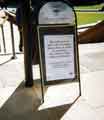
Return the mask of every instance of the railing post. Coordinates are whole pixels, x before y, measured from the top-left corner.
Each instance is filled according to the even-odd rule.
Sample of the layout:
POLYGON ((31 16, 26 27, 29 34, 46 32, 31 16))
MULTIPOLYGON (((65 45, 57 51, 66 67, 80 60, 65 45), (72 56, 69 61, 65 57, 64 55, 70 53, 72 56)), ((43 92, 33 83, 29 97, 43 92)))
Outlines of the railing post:
POLYGON ((5 38, 3 25, 2 23, 1 28, 3 41, 4 53, 6 53, 6 47, 5 38))
POLYGON ((15 59, 16 58, 15 47, 14 36, 13 29, 13 25, 11 21, 10 22, 10 26, 11 32, 11 36, 12 48, 12 52, 13 54, 12 59, 15 59))

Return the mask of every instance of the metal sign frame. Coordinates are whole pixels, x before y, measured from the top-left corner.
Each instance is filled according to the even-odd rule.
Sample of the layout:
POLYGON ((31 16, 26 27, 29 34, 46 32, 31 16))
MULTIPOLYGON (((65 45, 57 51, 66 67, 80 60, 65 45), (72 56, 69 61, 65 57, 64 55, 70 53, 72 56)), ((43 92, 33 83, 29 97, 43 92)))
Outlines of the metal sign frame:
POLYGON ((78 52, 76 48, 78 47, 74 47, 77 45, 75 38, 76 40, 75 35, 75 28, 74 26, 66 25, 62 24, 64 25, 56 25, 40 26, 38 28, 38 39, 39 37, 38 41, 39 45, 40 61, 40 65, 42 78, 44 80, 44 84, 46 85, 50 85, 58 83, 67 82, 73 82, 78 80, 78 69, 77 60, 78 62, 77 52, 78 52), (68 78, 66 79, 62 78, 64 79, 51 80, 49 81, 46 76, 47 76, 46 68, 45 53, 45 48, 46 46, 44 44, 44 36, 47 35, 73 35, 73 44, 74 54, 73 52, 74 58, 74 74, 75 74, 74 78, 68 78))
MULTIPOLYGON (((77 39, 78 41, 77 28, 77 19, 75 11, 72 4, 68 1, 66 1, 60 0, 61 2, 65 3, 70 7, 71 7, 74 14, 75 19, 74 24, 63 24, 65 23, 61 24, 39 24, 39 19, 37 16, 38 20, 37 18, 38 27, 37 25, 38 39, 39 48, 40 60, 40 74, 42 95, 42 104, 44 101, 44 84, 45 86, 47 85, 51 85, 63 83, 68 82, 78 82, 79 84, 79 95, 76 99, 72 104, 81 96, 81 87, 80 78, 79 61, 78 47, 78 43, 77 39), (57 35, 58 33, 58 36, 61 32, 62 35, 68 34, 66 35, 70 35, 73 34, 74 36, 74 61, 75 67, 74 65, 75 69, 75 78, 73 79, 62 79, 58 81, 59 80, 46 81, 46 72, 45 59, 44 46, 45 48, 43 41, 44 43, 44 35, 57 35), (62 27, 64 29, 59 29, 62 27)), ((41 11, 40 10, 47 2, 44 2, 44 3, 40 5, 39 11, 41 11)), ((58 0, 54 1, 52 0, 48 2, 55 2, 60 1, 58 0)), ((39 15, 39 14, 38 12, 38 17, 39 15)))

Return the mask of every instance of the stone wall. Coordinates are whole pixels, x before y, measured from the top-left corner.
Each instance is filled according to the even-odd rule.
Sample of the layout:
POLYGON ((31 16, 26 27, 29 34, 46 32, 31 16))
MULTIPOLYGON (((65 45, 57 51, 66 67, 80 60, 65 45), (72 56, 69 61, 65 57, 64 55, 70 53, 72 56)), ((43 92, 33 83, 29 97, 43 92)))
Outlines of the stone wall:
POLYGON ((78 40, 80 44, 91 43, 104 42, 104 21, 101 21, 101 22, 92 27, 88 29, 83 32, 80 32, 78 36, 78 40))

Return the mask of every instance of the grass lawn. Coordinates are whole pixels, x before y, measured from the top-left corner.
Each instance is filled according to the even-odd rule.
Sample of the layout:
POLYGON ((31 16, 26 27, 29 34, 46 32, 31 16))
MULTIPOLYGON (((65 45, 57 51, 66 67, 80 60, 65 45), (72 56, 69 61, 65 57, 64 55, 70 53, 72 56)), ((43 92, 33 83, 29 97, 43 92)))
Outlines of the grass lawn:
MULTIPOLYGON (((100 13, 102 12, 76 12, 77 16, 77 19, 78 25, 89 24, 90 23, 94 23, 98 21, 104 20, 104 12, 100 13)), ((75 9, 95 9, 93 10, 97 9, 96 10, 103 8, 101 7, 104 6, 104 3, 99 5, 83 6, 75 7, 75 9)))
POLYGON ((104 5, 104 3, 101 4, 88 6, 78 6, 74 8, 76 9, 101 9, 104 5))
POLYGON ((78 25, 89 24, 90 23, 94 23, 98 21, 104 20, 104 13, 100 13, 88 12, 77 12, 77 19, 78 25))

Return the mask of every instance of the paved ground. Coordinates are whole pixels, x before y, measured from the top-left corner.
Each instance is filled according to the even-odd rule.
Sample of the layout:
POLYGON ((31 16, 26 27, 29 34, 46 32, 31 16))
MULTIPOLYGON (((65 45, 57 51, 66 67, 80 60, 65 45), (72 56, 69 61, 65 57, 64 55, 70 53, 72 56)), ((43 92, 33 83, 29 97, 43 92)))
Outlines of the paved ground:
POLYGON ((79 49, 80 51, 80 64, 83 69, 81 73, 81 83, 82 95, 78 101, 73 105, 71 109, 69 109, 63 117, 62 120, 84 120, 104 120, 104 97, 103 93, 104 87, 104 53, 103 55, 104 47, 104 43, 100 43, 102 44, 96 44, 80 45, 79 49), (71 119, 68 119, 69 118, 71 119))
MULTIPOLYGON (((3 120, 15 120, 13 119, 22 120, 35 120, 33 119, 40 120, 60 120, 58 119, 65 120, 104 120, 104 97, 103 93, 104 89, 104 79, 103 81, 104 75, 104 43, 99 43, 97 44, 93 44, 79 45, 80 68, 81 74, 81 87, 82 95, 75 103, 75 104, 70 107, 69 105, 75 98, 78 94, 79 92, 78 83, 69 84, 65 84, 57 86, 52 86, 48 87, 47 92, 45 92, 45 100, 44 104, 40 105, 35 103, 38 103, 40 98, 41 98, 41 94, 38 90, 35 95, 34 91, 39 87, 36 86, 32 88, 24 88, 24 70, 23 59, 23 55, 17 55, 17 59, 13 60, 10 59, 12 55, 0 56, 0 108, 1 106, 0 113, 0 119, 3 120), (62 113, 62 108, 63 104, 67 106, 65 108, 64 106, 64 110, 62 113), (58 110, 54 109, 55 105, 58 110), (54 117, 55 113, 56 114, 57 118, 54 117), (36 96, 37 94, 38 98, 37 100, 36 96), (49 111, 48 113, 47 115, 47 111, 49 111)), ((34 79, 39 79, 39 67, 37 66, 33 66, 34 75, 34 79)), ((16 37, 18 42, 19 38, 20 37, 16 37)), ((16 27, 16 32, 18 33, 17 29, 16 27)), ((18 48, 16 45, 16 49, 18 50, 18 48)))

